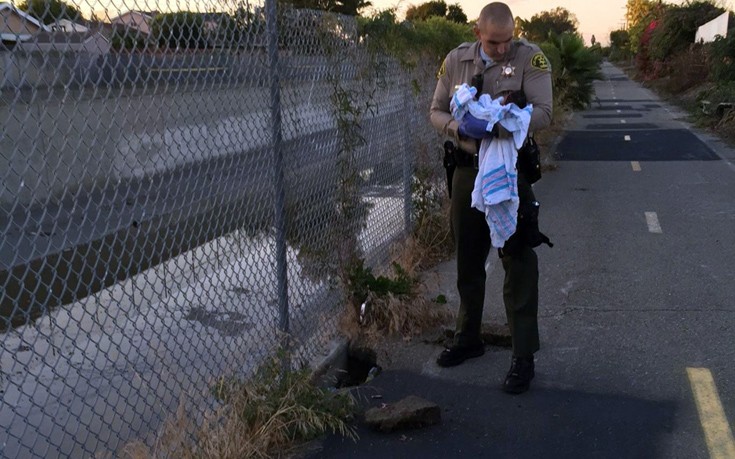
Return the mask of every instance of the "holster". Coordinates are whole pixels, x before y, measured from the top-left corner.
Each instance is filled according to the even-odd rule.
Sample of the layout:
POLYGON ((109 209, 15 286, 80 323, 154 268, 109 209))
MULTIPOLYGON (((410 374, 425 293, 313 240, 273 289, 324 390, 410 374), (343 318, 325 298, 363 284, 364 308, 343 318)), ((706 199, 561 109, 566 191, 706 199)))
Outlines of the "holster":
POLYGON ((530 184, 536 183, 541 177, 541 170, 540 149, 532 136, 529 136, 526 140, 522 147, 518 150, 517 165, 518 172, 524 175, 526 181, 530 184))
POLYGON ((453 142, 447 139, 444 144, 444 153, 443 164, 446 170, 447 182, 448 194, 451 199, 452 193, 452 185, 453 175, 457 165, 455 158, 455 152, 457 148, 453 142))
POLYGON ((549 247, 553 247, 553 245, 547 236, 539 231, 538 219, 540 204, 536 200, 527 202, 521 202, 519 206, 516 232, 506 242, 503 248, 498 250, 501 258, 505 255, 513 256, 519 254, 525 245, 534 248, 546 243, 549 247))

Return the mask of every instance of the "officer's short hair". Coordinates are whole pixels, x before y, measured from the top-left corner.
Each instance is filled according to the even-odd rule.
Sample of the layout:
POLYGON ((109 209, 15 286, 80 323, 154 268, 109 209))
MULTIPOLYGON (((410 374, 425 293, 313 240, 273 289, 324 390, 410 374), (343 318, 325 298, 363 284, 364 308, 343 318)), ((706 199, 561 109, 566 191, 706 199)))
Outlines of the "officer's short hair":
POLYGON ((502 27, 509 26, 514 27, 515 23, 513 15, 508 5, 501 2, 493 2, 488 4, 482 9, 478 18, 477 25, 479 27, 488 21, 493 25, 502 27))

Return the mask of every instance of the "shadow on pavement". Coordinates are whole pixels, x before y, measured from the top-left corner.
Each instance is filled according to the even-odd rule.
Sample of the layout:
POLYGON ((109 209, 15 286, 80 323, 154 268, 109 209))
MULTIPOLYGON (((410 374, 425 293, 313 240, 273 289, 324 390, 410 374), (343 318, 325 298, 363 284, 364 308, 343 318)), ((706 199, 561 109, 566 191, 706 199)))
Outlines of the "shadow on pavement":
POLYGON ((528 393, 514 397, 501 392, 496 382, 488 378, 488 386, 466 385, 403 371, 388 371, 358 390, 362 405, 367 408, 397 401, 405 396, 413 394, 437 403, 442 408, 442 424, 428 428, 387 434, 373 432, 360 423, 358 427, 359 440, 355 443, 348 439, 333 435, 324 440, 321 450, 310 457, 391 458, 423 457, 558 458, 657 458, 657 439, 672 431, 676 406, 673 401, 652 401, 611 394, 598 394, 544 387, 539 383, 528 393), (382 399, 371 399, 376 394, 382 395, 382 399))

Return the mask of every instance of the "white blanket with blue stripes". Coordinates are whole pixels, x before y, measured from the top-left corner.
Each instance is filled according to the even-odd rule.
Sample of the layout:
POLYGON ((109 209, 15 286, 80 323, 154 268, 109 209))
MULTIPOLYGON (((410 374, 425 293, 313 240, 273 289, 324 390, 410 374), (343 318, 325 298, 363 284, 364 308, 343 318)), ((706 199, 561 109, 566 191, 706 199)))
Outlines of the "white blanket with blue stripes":
POLYGON ((522 109, 514 104, 501 105, 503 98, 493 99, 484 93, 477 101, 468 99, 469 89, 461 87, 456 93, 461 95, 458 101, 452 100, 452 110, 454 117, 460 119, 467 111, 477 118, 489 121, 486 131, 491 131, 497 122, 512 134, 512 138, 502 139, 489 137, 482 140, 479 153, 479 169, 472 194, 471 205, 485 214, 490 231, 492 247, 502 248, 507 240, 515 233, 519 203, 516 166, 518 149, 522 146, 527 135, 532 109, 531 103, 522 109))

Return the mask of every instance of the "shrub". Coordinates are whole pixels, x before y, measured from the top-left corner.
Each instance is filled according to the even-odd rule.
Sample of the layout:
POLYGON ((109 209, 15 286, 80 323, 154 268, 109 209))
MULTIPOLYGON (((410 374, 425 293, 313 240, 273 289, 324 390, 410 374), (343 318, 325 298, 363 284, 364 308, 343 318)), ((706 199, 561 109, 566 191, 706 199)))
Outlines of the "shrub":
POLYGON ((709 116, 699 115, 698 122, 705 126, 713 129, 718 133, 731 141, 735 141, 735 110, 729 109, 718 110, 718 106, 722 103, 731 103, 735 102, 735 81, 721 81, 716 84, 701 91, 698 96, 699 101, 709 101, 711 109, 709 116))
POLYGON ((612 61, 620 61, 629 59, 631 56, 630 50, 631 46, 631 41, 630 32, 627 30, 621 29, 610 32, 610 47, 603 53, 612 61))
POLYGON ((433 55, 440 56, 440 60, 444 58, 449 52, 461 43, 475 40, 471 27, 465 24, 461 24, 439 17, 432 17, 424 21, 419 21, 414 24, 415 33, 412 39, 414 43, 421 43, 422 47, 433 55))
POLYGON ((643 80, 649 80, 658 77, 658 73, 654 71, 649 52, 651 38, 659 23, 656 19, 650 22, 641 35, 638 45, 638 50, 635 57, 636 61, 636 66, 643 76, 643 80))
POLYGON ((154 17, 151 23, 151 34, 161 47, 166 48, 179 49, 198 48, 203 45, 203 20, 202 16, 195 13, 187 12, 178 12, 172 13, 160 14, 154 17))
POLYGON ((716 82, 728 82, 735 81, 735 28, 729 33, 727 38, 718 37, 711 45, 711 50, 708 62, 711 73, 711 78, 716 82))
POLYGON ((702 91, 699 96, 699 100, 706 100, 710 101, 711 105, 715 107, 724 102, 727 103, 732 103, 735 99, 735 81, 731 81, 727 82, 724 82, 702 91))
POLYGON ((707 80, 709 70, 707 64, 707 59, 706 48, 702 45, 692 44, 689 48, 678 53, 669 59, 666 70, 668 77, 663 89, 672 94, 686 91, 698 85, 707 80))
POLYGON ((420 60, 427 59, 435 61, 437 67, 446 54, 461 43, 474 40, 474 36, 469 25, 454 22, 442 17, 431 17, 425 20, 398 23, 395 10, 385 10, 369 18, 358 18, 358 30, 361 37, 366 40, 371 49, 387 53, 398 58, 403 64, 414 65, 420 60))
POLYGON ((144 35, 133 29, 128 29, 124 30, 115 30, 112 35, 110 40, 112 49, 119 51, 128 51, 130 52, 138 50, 144 50, 146 47, 146 41, 144 35))
MULTIPOLYGON (((378 340, 383 336, 399 334, 405 337, 419 334, 427 329, 444 322, 448 317, 446 311, 428 302, 419 292, 419 280, 409 272, 413 267, 404 268, 401 263, 395 262, 391 265, 394 272, 392 276, 374 275, 371 268, 365 266, 363 260, 356 260, 351 267, 348 279, 351 306, 342 320, 342 330, 348 337, 361 339, 368 342, 378 340), (359 327, 355 328, 356 323, 359 327)), ((411 259, 416 254, 415 240, 409 240, 404 244, 403 251, 399 256, 406 265, 414 265, 411 259)))
POLYGON ((658 25, 652 33, 648 50, 650 58, 656 61, 664 61, 685 50, 694 42, 696 32, 698 27, 722 14, 724 10, 708 2, 697 1, 693 3, 668 8, 663 15, 658 25))

